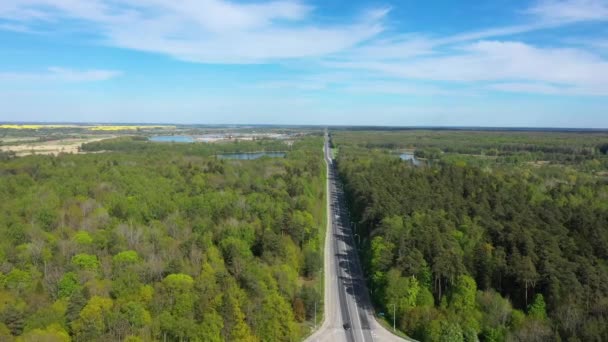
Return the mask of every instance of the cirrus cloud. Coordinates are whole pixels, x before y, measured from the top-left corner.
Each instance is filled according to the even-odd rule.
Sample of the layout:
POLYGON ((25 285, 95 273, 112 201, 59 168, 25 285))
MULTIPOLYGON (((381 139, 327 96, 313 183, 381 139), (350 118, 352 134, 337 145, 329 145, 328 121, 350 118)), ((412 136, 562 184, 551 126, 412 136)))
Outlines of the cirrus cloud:
POLYGON ((124 0, 120 1, 98 0, 4 0, 0 7, 0 18, 12 25, 34 24, 65 19, 81 21, 89 25, 87 29, 92 33, 98 33, 106 44, 123 48, 166 54, 178 59, 203 63, 240 64, 267 62, 280 59, 318 57, 347 49, 375 36, 384 30, 383 19, 390 10, 382 8, 366 11, 350 23, 339 25, 321 25, 312 23, 308 20, 314 9, 297 1, 283 0, 249 3, 239 3, 222 0, 187 0, 181 1, 145 0, 124 0))
POLYGON ((92 70, 80 70, 58 67, 49 67, 47 70, 39 72, 0 72, 0 81, 9 82, 68 82, 72 83, 104 81, 120 76, 122 72, 114 70, 90 69, 92 70))
MULTIPOLYGON (((559 43, 539 45, 526 41, 520 36, 533 31, 553 29, 582 22, 600 22, 608 20, 608 0, 538 0, 518 13, 525 13, 516 24, 455 33, 440 37, 430 32, 396 32, 388 30, 386 22, 391 10, 383 7, 364 11, 337 24, 319 24, 316 7, 299 0, 264 0, 241 2, 225 0, 5 0, 0 3, 0 29, 34 30, 40 25, 51 29, 65 21, 76 22, 79 29, 95 35, 100 42, 109 46, 161 54, 185 61, 212 64, 240 64, 273 63, 297 60, 304 60, 325 72, 339 71, 368 76, 374 80, 385 77, 371 88, 394 94, 393 86, 400 82, 423 81, 436 82, 436 88, 423 92, 444 93, 442 86, 449 90, 454 83, 490 90, 556 94, 595 95, 608 93, 608 62, 601 53, 589 48, 575 48, 559 43)), ((410 85, 398 87, 400 93, 415 93, 410 85)), ((45 77, 57 77, 63 73, 50 70, 45 77)), ((343 89, 365 89, 352 84, 343 89)), ((64 80, 70 74, 63 71, 64 80)), ((311 90, 317 86, 304 86, 311 90)))
POLYGON ((546 22, 553 23, 581 22, 582 21, 604 21, 608 20, 608 3, 604 0, 542 0, 527 10, 527 13, 531 14, 546 22))

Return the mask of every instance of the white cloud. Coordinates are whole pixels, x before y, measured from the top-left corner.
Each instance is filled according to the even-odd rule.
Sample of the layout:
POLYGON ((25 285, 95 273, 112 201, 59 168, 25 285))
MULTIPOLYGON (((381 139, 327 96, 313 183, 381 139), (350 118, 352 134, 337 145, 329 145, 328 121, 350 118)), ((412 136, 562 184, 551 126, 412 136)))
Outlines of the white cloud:
POLYGON ((312 27, 295 29, 289 28, 268 30, 264 31, 240 32, 225 36, 223 35, 204 38, 169 38, 162 35, 146 36, 141 26, 135 27, 131 30, 121 30, 111 34, 112 43, 122 47, 145 51, 164 53, 183 60, 208 63, 231 64, 261 63, 273 60, 294 58, 317 57, 343 50, 357 44, 363 40, 370 38, 381 31, 381 26, 363 24, 359 24, 346 28, 318 28, 312 27))
POLYGON ((393 81, 374 81, 370 82, 361 82, 352 84, 345 87, 343 90, 361 95, 372 94, 410 95, 427 96, 457 96, 469 96, 472 94, 462 90, 451 90, 435 85, 424 85, 412 83, 393 81))
MULTIPOLYGON (((219 33, 234 32, 245 30, 257 29, 270 26, 274 20, 284 20, 295 21, 304 19, 312 9, 297 2, 287 1, 276 1, 264 3, 250 4, 236 4, 225 1, 217 0, 204 0, 202 1, 190 1, 178 2, 180 1, 167 2, 157 1, 156 4, 165 11, 190 19, 206 30, 219 33)), ((145 1, 141 1, 140 6, 150 2, 145 1)))
POLYGON ((565 88, 549 84, 537 83, 528 83, 520 82, 521 83, 512 82, 510 83, 502 83, 494 84, 487 86, 491 89, 493 89, 510 92, 522 92, 526 93, 530 92, 535 93, 549 94, 553 95, 558 94, 563 94, 569 89, 563 89, 565 88))
POLYGON ((37 20, 42 21, 51 22, 59 20, 63 16, 77 18, 83 20, 94 20, 99 21, 109 19, 105 13, 110 10, 102 1, 96 0, 89 0, 85 1, 75 0, 4 0, 0 5, 0 18, 13 21, 20 21, 26 23, 30 23, 37 20))
POLYGON ((373 78, 373 75, 367 74, 363 71, 358 71, 357 73, 345 72, 334 72, 320 73, 301 75, 294 75, 287 77, 275 78, 261 81, 253 85, 254 88, 261 89, 266 89, 306 91, 313 91, 339 89, 343 89, 348 86, 365 82, 373 78))
MULTIPOLYGON (((470 85, 487 82, 502 82, 486 87, 493 90, 566 95, 604 95, 608 93, 608 63, 599 52, 606 46, 604 40, 595 40, 587 43, 587 49, 579 48, 539 47, 519 41, 486 40, 490 38, 506 36, 537 30, 553 28, 581 21, 606 20, 608 1, 573 0, 569 1, 541 1, 527 11, 539 19, 532 23, 463 33, 439 38, 421 35, 410 35, 403 38, 373 43, 352 51, 353 53, 342 59, 326 59, 326 66, 383 73, 387 77, 400 77, 406 80, 419 80, 457 83, 470 85)), ((386 92, 390 94, 392 87, 387 87, 386 92)))
POLYGON ((423 36, 411 35, 410 36, 400 37, 389 39, 382 39, 374 41, 349 51, 345 55, 352 59, 362 60, 363 59, 380 59, 384 60, 399 59, 432 54, 437 43, 423 36))
POLYGON ((527 10, 527 13, 531 14, 549 23, 562 22, 564 23, 586 21, 604 21, 608 20, 608 1, 604 0, 544 0, 539 2, 527 10))
POLYGON ((440 47, 500 37, 505 37, 529 32, 554 28, 576 22, 608 20, 608 0, 540 0, 523 12, 532 16, 532 20, 522 24, 500 27, 496 27, 474 31, 460 33, 443 37, 435 37, 423 34, 411 34, 399 37, 385 38, 380 40, 376 40, 349 52, 351 59, 373 59, 377 60, 388 59, 401 59, 437 53, 440 47))
POLYGON ((501 27, 493 28, 470 32, 467 32, 446 37, 433 40, 435 45, 443 45, 473 41, 484 39, 509 36, 547 28, 554 27, 555 24, 544 23, 540 22, 534 22, 532 23, 501 27))
POLYGON ((254 87, 259 89, 282 90, 312 91, 322 90, 326 89, 328 85, 323 82, 318 82, 307 80, 284 80, 280 81, 268 81, 260 82, 254 85, 254 87))
POLYGON ((596 40, 592 40, 582 41, 583 44, 587 44, 602 51, 608 51, 608 39, 594 39, 596 40))
MULTIPOLYGON (((509 81, 545 83, 555 85, 551 88, 548 86, 528 85, 524 87, 518 82, 518 89, 533 92, 549 93, 552 88, 554 92, 567 93, 570 89, 575 94, 604 94, 608 92, 608 62, 596 55, 580 49, 564 48, 540 48, 520 42, 482 41, 460 45, 457 51, 450 55, 414 58, 397 61, 370 61, 358 62, 350 61, 328 63, 334 67, 368 70, 380 72, 390 77, 399 77, 407 79, 429 80, 467 83, 476 82, 504 82, 509 81)), ((500 90, 509 90, 504 85, 492 88, 500 90)))
POLYGON ((88 82, 105 81, 120 76, 122 73, 118 71, 110 70, 100 70, 96 69, 90 70, 77 70, 58 67, 51 67, 46 70, 47 71, 34 73, 30 72, 0 72, 0 81, 5 82, 72 82, 76 83, 81 82, 88 82))
MULTIPOLYGON (((524 11, 524 22, 517 25, 490 28, 440 37, 420 32, 397 34, 385 31, 385 20, 390 10, 384 7, 369 11, 338 25, 315 24, 316 9, 299 0, 263 0, 240 2, 225 0, 1 0, 0 5, 0 18, 5 29, 26 30, 34 29, 40 24, 53 27, 66 19, 79 21, 79 28, 86 27, 88 33, 98 34, 103 43, 112 46, 168 55, 181 60, 206 63, 229 64, 266 63, 286 60, 303 59, 313 63, 316 69, 345 70, 359 76, 341 83, 346 90, 407 94, 416 93, 415 87, 404 83, 413 80, 451 82, 484 87, 487 82, 493 90, 561 94, 604 94, 608 86, 608 62, 590 48, 539 47, 521 41, 503 40, 509 36, 581 22, 608 20, 608 0, 540 0, 524 11)), ((333 81, 309 79, 298 85, 289 80, 279 80, 258 85, 269 88, 289 87, 304 90, 327 89, 333 81)), ((60 79, 79 78, 64 70, 50 70, 42 75, 22 75, 18 77, 39 77, 60 79)), ((419 93, 444 93, 439 84, 436 89, 420 89, 419 93)), ((115 77, 102 70, 100 75, 84 75, 90 78, 115 77)), ((4 78, 18 76, 9 74, 0 74, 4 78)))
POLYGON ((0 25, 0 30, 17 32, 24 33, 35 33, 35 31, 31 30, 28 26, 19 24, 3 23, 1 24, 0 25))
POLYGON ((500 91, 522 93, 531 93, 551 95, 573 96, 580 95, 603 96, 608 96, 608 87, 596 87, 574 86, 557 85, 549 83, 541 83, 535 82, 531 83, 521 82, 506 82, 504 83, 492 84, 488 86, 489 89, 500 90, 500 91))
POLYGON ((389 13, 387 9, 371 10, 348 24, 332 26, 312 25, 308 20, 314 8, 292 0, 283 0, 252 3, 239 3, 222 0, 189 0, 177 1, 155 0, 124 0, 120 1, 102 0, 6 0, 0 7, 0 17, 18 24, 58 20, 66 18, 84 21, 91 25, 90 32, 100 32, 107 45, 165 54, 184 60, 208 63, 257 63, 280 59, 322 56, 344 50, 373 37, 383 31, 382 19, 389 13))
MULTIPOLYGON (((571 95, 604 95, 608 90, 608 62, 600 56, 603 41, 596 40, 593 45, 588 44, 586 49, 580 48, 540 47, 519 41, 498 41, 496 37, 506 37, 538 30, 547 30, 579 22, 608 20, 608 0, 540 0, 524 11, 533 17, 531 21, 517 25, 490 28, 440 37, 419 33, 373 41, 342 54, 337 58, 326 58, 323 65, 332 68, 337 67, 357 71, 377 72, 389 77, 400 77, 406 82, 411 79, 428 81, 449 82, 472 85, 487 82, 501 82, 501 84, 487 87, 492 90, 571 95)), ((399 87, 378 87, 386 89, 385 93, 394 93, 399 87)), ((414 91, 407 86, 404 92, 414 91)), ((483 84, 478 84, 479 88, 483 88, 483 84)))

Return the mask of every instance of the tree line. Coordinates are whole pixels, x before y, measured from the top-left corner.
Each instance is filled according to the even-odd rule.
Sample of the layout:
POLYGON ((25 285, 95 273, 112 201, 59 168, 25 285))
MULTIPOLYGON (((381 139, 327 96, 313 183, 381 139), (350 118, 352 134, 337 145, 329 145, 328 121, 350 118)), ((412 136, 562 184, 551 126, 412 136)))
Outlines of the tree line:
POLYGON ((211 156, 221 153, 241 153, 267 151, 289 151, 291 146, 280 140, 263 138, 255 141, 235 141, 212 143, 170 143, 152 142, 145 136, 139 136, 124 136, 83 144, 81 150, 85 152, 100 152, 107 151, 133 153, 169 153, 186 155, 211 156))
POLYGON ((462 131, 440 130, 433 131, 425 130, 402 130, 400 131, 338 131, 333 134, 342 143, 367 149, 381 149, 390 150, 409 149, 416 150, 416 155, 421 158, 440 159, 442 155, 465 155, 497 157, 499 162, 516 163, 524 161, 546 161, 575 164, 605 156, 607 152, 608 132, 583 132, 511 131, 462 131))

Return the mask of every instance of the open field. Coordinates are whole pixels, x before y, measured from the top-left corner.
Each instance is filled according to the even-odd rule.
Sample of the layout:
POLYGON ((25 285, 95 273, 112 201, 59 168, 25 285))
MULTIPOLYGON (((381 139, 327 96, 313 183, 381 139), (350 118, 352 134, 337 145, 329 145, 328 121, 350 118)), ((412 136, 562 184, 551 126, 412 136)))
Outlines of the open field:
POLYGON ((157 126, 147 126, 127 125, 123 126, 105 125, 101 125, 97 126, 85 126, 85 128, 94 131, 125 131, 129 130, 148 129, 175 129, 175 126, 165 126, 161 125, 157 126))
POLYGON ((42 124, 0 124, 0 129, 30 130, 49 129, 82 128, 80 129, 95 131, 132 131, 140 129, 175 129, 175 126, 165 125, 58 125, 54 124, 50 125, 42 124))
POLYGON ((1 138, 0 139, 0 144, 17 144, 26 142, 31 141, 35 141, 39 139, 36 137, 3 137, 1 138))
POLYGON ((72 125, 53 125, 31 124, 2 124, 1 126, 0 124, 0 129, 15 129, 24 130, 29 129, 31 130, 44 129, 69 128, 75 128, 80 126, 72 125))
POLYGON ((35 141, 37 142, 28 141, 22 144, 12 145, 0 146, 0 151, 5 152, 13 152, 18 156, 23 156, 33 154, 56 155, 60 153, 87 153, 79 151, 82 144, 98 141, 115 137, 114 135, 106 135, 104 136, 95 136, 86 138, 70 138, 48 141, 35 141))

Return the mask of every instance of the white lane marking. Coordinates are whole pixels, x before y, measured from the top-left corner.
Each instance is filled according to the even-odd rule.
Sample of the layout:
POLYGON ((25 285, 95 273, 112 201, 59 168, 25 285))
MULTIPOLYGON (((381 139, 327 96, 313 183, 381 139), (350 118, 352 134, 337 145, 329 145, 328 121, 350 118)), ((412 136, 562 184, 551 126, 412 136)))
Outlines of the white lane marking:
MULTIPOLYGON (((365 342, 365 336, 364 338, 362 326, 359 314, 358 305, 356 298, 356 292, 354 283, 352 270, 351 265, 351 261, 349 257, 347 262, 349 275, 351 281, 351 285, 353 294, 352 298, 354 299, 355 306, 355 310, 357 314, 357 318, 359 329, 360 334, 363 342, 364 340, 365 342)), ((343 242, 345 249, 345 251, 348 255, 348 251, 346 249, 346 244, 347 243, 343 242)), ((344 230, 344 227, 341 228, 344 230)), ((348 307, 348 302, 347 305, 348 307)))
MULTIPOLYGON (((352 267, 352 262, 351 258, 347 258, 347 265, 353 294, 352 296, 355 306, 356 315, 356 319, 358 323, 361 340, 365 342, 365 337, 363 333, 363 329, 360 317, 355 286, 355 282, 353 278, 352 267)), ((347 234, 351 240, 352 246, 356 246, 354 244, 355 242, 352 233, 347 233, 347 234)), ((344 248, 345 252, 348 256, 349 252, 345 241, 342 241, 344 248)), ((346 228, 341 225, 340 226, 343 235, 347 228, 346 228)), ((336 197, 339 202, 339 196, 336 192, 336 197)), ((350 252, 356 253, 356 251, 351 249, 350 252)), ((342 219, 343 213, 339 214, 342 219)), ((350 308, 350 304, 349 306, 347 302, 347 308, 350 308)), ((345 294, 348 296, 348 293, 345 294)), ((352 315, 351 318, 352 321, 352 315)), ((373 342, 373 336, 372 339, 373 342)))
MULTIPOLYGON (((348 298, 348 293, 346 292, 346 288, 344 285, 344 280, 342 283, 342 289, 340 290, 344 291, 344 298, 346 301, 346 311, 348 311, 348 316, 351 320, 353 319, 353 315, 350 311, 350 305, 348 305, 348 301, 347 296, 348 298)), ((338 271, 340 274, 338 275, 342 277, 342 279, 346 278, 344 273, 341 266, 340 268, 338 264, 338 271)), ((347 323, 349 322, 344 322, 344 317, 342 317, 342 324, 347 323)), ((338 245, 339 247, 340 243, 338 240, 338 245)), ((338 251, 340 251, 340 249, 338 246, 338 251)), ((338 227, 336 224, 336 228, 338 227)))
MULTIPOLYGON (((362 340, 365 341, 365 338, 363 334, 363 330, 360 318, 358 309, 358 305, 357 305, 356 306, 357 311, 357 315, 361 332, 362 340)), ((351 240, 352 246, 356 246, 355 244, 354 237, 351 232, 349 236, 351 240)), ((351 279, 352 279, 352 275, 351 262, 349 258, 349 271, 351 275, 351 279)), ((353 290, 355 301, 356 305, 357 303, 356 300, 356 290, 355 292, 354 287, 353 285, 353 290)), ((359 274, 363 275, 359 266, 358 270, 360 271, 359 274)), ((351 251, 356 254, 358 252, 355 250, 351 251)), ((358 254, 357 257, 358 259, 358 254)), ((373 342, 373 337, 372 340, 373 342)))
MULTIPOLYGON (((346 304, 348 314, 352 321, 352 314, 351 312, 349 303, 347 298, 348 294, 345 289, 344 282, 342 282, 342 287, 344 288, 340 289, 345 292, 345 296, 346 304)), ((338 234, 340 232, 336 229, 338 228, 337 222, 334 222, 332 218, 332 228, 334 232, 334 234, 338 234)), ((338 267, 339 276, 343 276, 343 272, 342 267, 338 267)), ((340 252, 340 241, 336 241, 337 249, 338 252, 340 252)), ((342 317, 342 320, 343 324, 347 322, 344 322, 344 317, 342 317)), ((336 206, 335 206, 337 209, 337 201, 335 201, 336 206)), ((335 192, 335 186, 331 187, 333 188, 335 192)), ((342 243, 344 243, 343 240, 342 243)))

